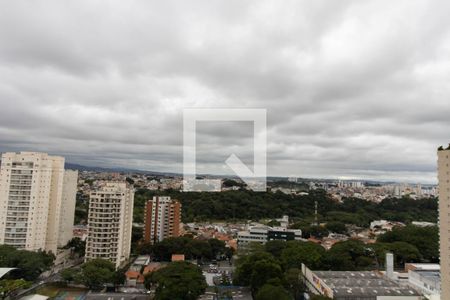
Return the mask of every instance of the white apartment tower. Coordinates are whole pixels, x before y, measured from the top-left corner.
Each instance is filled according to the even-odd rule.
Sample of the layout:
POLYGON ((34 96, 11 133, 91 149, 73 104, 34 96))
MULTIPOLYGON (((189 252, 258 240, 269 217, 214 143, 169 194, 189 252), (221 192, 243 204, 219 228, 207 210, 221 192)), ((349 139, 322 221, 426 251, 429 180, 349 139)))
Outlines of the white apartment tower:
POLYGON ((78 175, 78 171, 74 170, 65 170, 64 174, 63 183, 62 201, 60 218, 59 229, 58 243, 58 247, 64 247, 73 237, 73 229, 75 213, 76 196, 77 190, 78 175))
POLYGON ((130 187, 124 182, 104 182, 99 188, 91 192, 90 197, 88 221, 88 233, 86 249, 86 260, 98 258, 109 260, 114 263, 117 269, 130 257, 132 223, 133 215, 134 189, 130 187))
POLYGON ((439 148, 438 153, 438 169, 439 191, 439 222, 440 244, 441 284, 441 299, 450 299, 450 145, 447 149, 439 148))
POLYGON ((75 209, 75 200, 77 176, 72 174, 69 179, 65 180, 64 157, 50 156, 45 153, 27 152, 11 153, 2 154, 0 173, 0 244, 12 245, 17 248, 34 251, 39 249, 55 253, 60 240, 60 229, 62 225, 66 228, 73 226, 73 219, 62 219, 63 199, 65 209, 75 209), (65 189, 64 184, 71 186, 75 185, 75 189, 65 189))

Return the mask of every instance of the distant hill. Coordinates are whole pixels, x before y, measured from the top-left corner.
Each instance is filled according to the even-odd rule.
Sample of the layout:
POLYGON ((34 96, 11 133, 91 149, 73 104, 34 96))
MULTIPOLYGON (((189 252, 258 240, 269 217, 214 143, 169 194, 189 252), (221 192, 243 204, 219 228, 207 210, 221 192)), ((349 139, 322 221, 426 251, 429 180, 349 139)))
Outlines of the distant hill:
POLYGON ((158 175, 163 176, 161 175, 172 176, 180 176, 180 174, 175 173, 163 172, 149 171, 133 169, 125 168, 109 168, 93 166, 87 166, 71 163, 67 163, 66 161, 65 165, 65 169, 69 169, 81 171, 100 172, 109 172, 130 173, 137 173, 153 175, 158 175))

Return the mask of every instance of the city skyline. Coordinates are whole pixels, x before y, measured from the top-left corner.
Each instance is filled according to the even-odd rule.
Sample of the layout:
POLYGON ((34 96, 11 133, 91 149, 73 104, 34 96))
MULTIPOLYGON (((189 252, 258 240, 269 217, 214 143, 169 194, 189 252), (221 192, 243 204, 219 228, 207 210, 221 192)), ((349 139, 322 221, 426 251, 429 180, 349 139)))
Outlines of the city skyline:
MULTIPOLYGON (((256 3, 229 2, 223 3, 206 1, 191 5, 172 2, 158 3, 112 1, 107 5, 88 2, 31 6, 23 1, 0 3, 0 107, 0 152, 17 151, 40 151, 65 156, 69 162, 90 166, 115 167, 178 173, 182 172, 182 113, 184 108, 267 108, 267 176, 293 176, 313 178, 345 178, 437 183, 435 149, 449 140, 445 130, 450 126, 448 92, 450 28, 446 12, 450 4, 446 2, 400 1, 388 5, 385 1, 305 2, 284 5, 263 1, 256 3)), ((223 163, 223 158, 235 152, 246 164, 252 161, 248 145, 252 139, 249 124, 213 124, 199 127, 199 166, 219 174, 234 174, 223 163)))
MULTIPOLYGON (((375 178, 377 177, 362 177, 340 176, 319 176, 315 177, 309 176, 304 176, 292 174, 290 176, 282 175, 268 175, 266 179, 271 180, 277 178, 284 178, 288 180, 295 178, 299 180, 329 180, 337 182, 358 182, 391 183, 412 185, 421 184, 438 186, 437 173, 436 174, 436 178, 429 180, 419 180, 407 179, 405 180, 387 177, 383 178, 384 177, 375 178)), ((151 169, 143 169, 127 167, 127 165, 121 166, 109 165, 83 164, 75 163, 69 160, 65 162, 68 169, 79 170, 81 171, 86 170, 98 172, 112 172, 139 173, 160 176, 164 175, 182 177, 184 173, 173 171, 158 171, 151 169)), ((198 173, 199 176, 210 176, 213 178, 220 178, 224 179, 228 178, 233 179, 240 179, 236 174, 224 173, 206 173, 198 173)), ((57 153, 48 153, 51 155, 60 155, 57 153)), ((32 152, 34 151, 29 151, 23 150, 26 152, 32 152)))

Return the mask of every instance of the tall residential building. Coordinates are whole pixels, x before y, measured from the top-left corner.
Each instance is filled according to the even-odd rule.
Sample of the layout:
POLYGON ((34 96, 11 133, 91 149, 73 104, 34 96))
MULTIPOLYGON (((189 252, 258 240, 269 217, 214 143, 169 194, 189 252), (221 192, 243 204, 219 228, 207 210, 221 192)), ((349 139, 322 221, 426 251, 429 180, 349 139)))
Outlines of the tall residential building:
POLYGON ((76 199, 78 176, 78 171, 72 170, 65 170, 64 175, 63 182, 62 201, 60 219, 59 228, 58 247, 64 247, 72 239, 73 235, 73 230, 75 213, 76 199))
POLYGON ((109 260, 114 263, 117 269, 128 259, 130 255, 133 214, 134 189, 128 186, 126 182, 111 182, 104 182, 102 186, 96 190, 90 193, 90 197, 88 221, 88 234, 86 248, 86 260, 97 258, 109 260))
POLYGON ((450 299, 450 166, 450 145, 447 149, 439 148, 438 155, 438 169, 439 191, 439 221, 440 243, 440 253, 441 275, 441 299, 450 299))
MULTIPOLYGON (((11 153, 2 154, 0 173, 0 244, 11 245, 19 249, 32 250, 42 250, 56 252, 60 235, 60 226, 66 222, 61 217, 64 186, 64 157, 50 156, 45 153, 27 152, 11 153)), ((75 191, 71 189, 65 191, 66 199, 64 203, 66 207, 75 206, 75 191)))
POLYGON ((155 196, 154 198, 146 203, 145 214, 144 241, 154 243, 169 237, 176 237, 180 235, 181 213, 181 203, 168 197, 155 196))

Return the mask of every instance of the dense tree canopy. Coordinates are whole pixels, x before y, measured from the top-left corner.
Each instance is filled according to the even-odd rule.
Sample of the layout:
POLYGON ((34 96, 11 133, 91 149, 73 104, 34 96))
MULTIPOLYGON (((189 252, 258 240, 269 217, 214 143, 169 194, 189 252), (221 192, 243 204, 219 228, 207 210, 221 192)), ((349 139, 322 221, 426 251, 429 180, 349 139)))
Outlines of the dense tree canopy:
POLYGON ((341 234, 346 234, 347 232, 346 224, 340 221, 329 221, 331 222, 327 222, 325 227, 329 232, 341 234))
POLYGON ((322 261, 326 251, 323 247, 317 244, 310 242, 288 241, 290 242, 286 242, 286 247, 281 253, 279 258, 282 265, 284 269, 295 268, 300 268, 302 263, 303 263, 313 269, 316 269, 321 267, 323 263, 322 261))
POLYGON ((22 279, 2 279, 4 280, 0 280, 0 299, 4 299, 8 298, 11 294, 17 290, 22 289, 28 288, 30 287, 32 283, 28 281, 26 281, 22 279))
POLYGON ((258 292, 256 295, 255 299, 258 300, 289 300, 293 299, 292 297, 282 286, 269 284, 265 284, 258 292))
POLYGON ((79 271, 75 269, 69 268, 61 271, 60 274, 63 280, 67 282, 73 282, 77 280, 78 279, 77 276, 79 271))
POLYGON ((399 241, 400 242, 387 243, 383 243, 379 242, 375 244, 371 245, 371 247, 376 252, 378 262, 381 266, 385 264, 385 255, 388 251, 394 254, 394 262, 397 267, 402 268, 405 263, 418 262, 423 262, 429 260, 425 260, 419 250, 413 245, 405 242, 399 241))
POLYGON ((339 270, 343 271, 354 270, 360 270, 373 269, 376 265, 376 259, 374 251, 367 246, 362 242, 358 240, 347 240, 349 241, 340 242, 336 243, 326 254, 324 258, 322 268, 325 269, 339 270))
POLYGON ((224 242, 216 239, 200 240, 185 236, 183 237, 178 237, 168 238, 154 244, 146 243, 140 245, 138 251, 141 254, 149 254, 157 260, 164 261, 170 261, 172 254, 184 254, 186 259, 201 259, 210 260, 225 256, 231 256, 230 249, 226 248, 224 242))
POLYGON ((80 269, 71 274, 63 274, 63 278, 68 279, 71 277, 73 281, 83 284, 91 289, 101 289, 105 284, 110 283, 114 283, 116 274, 115 265, 111 262, 107 260, 99 259, 93 259, 83 264, 80 269))
POLYGON ((256 252, 246 256, 241 257, 238 262, 238 266, 234 274, 233 283, 239 285, 250 286, 254 295, 263 285, 264 285, 270 281, 276 281, 276 283, 280 284, 283 278, 282 267, 272 255, 266 252, 256 252))
POLYGON ((326 227, 314 225, 308 225, 310 224, 303 226, 292 226, 294 227, 302 230, 302 237, 307 239, 308 238, 312 237, 317 238, 323 238, 328 236, 330 232, 326 227))
POLYGON ((222 186, 225 187, 234 187, 232 186, 239 187, 244 187, 245 185, 244 183, 238 182, 232 179, 225 179, 224 181, 223 179, 222 186))
MULTIPOLYGON (((384 234, 378 237, 377 241, 381 243, 386 243, 403 242, 407 243, 416 247, 419 252, 419 257, 428 262, 439 262, 439 242, 438 227, 435 226, 421 227, 410 225, 405 227, 396 227, 391 231, 384 234)), ((408 249, 411 251, 414 249, 408 249)))
MULTIPOLYGON (((315 201, 317 201, 319 217, 321 222, 338 222, 346 224, 354 224, 359 226, 368 227, 371 221, 378 219, 384 219, 403 222, 420 221, 437 222, 437 199, 424 199, 414 200, 407 197, 399 199, 385 199, 379 204, 356 198, 345 198, 342 203, 334 201, 324 190, 311 190, 308 195, 289 195, 279 192, 256 192, 244 190, 230 191, 218 193, 183 193, 175 190, 157 191, 152 191, 144 189, 138 189, 135 195, 135 204, 134 221, 143 223, 144 208, 146 201, 156 195, 165 195, 181 201, 183 222, 209 220, 228 220, 235 219, 246 220, 250 219, 257 220, 265 218, 277 218, 283 215, 288 215, 293 219, 305 221, 310 225, 313 218, 315 201)), ((335 230, 339 231, 344 230, 340 224, 331 223, 330 231, 335 230)))
POLYGON ((203 294, 207 286, 205 279, 200 268, 197 266, 188 262, 171 262, 167 266, 147 275, 145 279, 145 285, 149 290, 152 285, 156 285, 156 295, 155 300, 195 300, 202 294, 203 294))
POLYGON ((26 280, 31 281, 35 280, 43 271, 49 270, 53 263, 55 256, 52 254, 41 251, 35 251, 37 252, 22 250, 18 250, 11 246, 4 245, 0 245, 0 266, 5 267, 14 268, 18 268, 12 271, 8 274, 8 278, 17 279, 22 278, 26 280))
POLYGON ((303 282, 298 278, 301 278, 301 269, 297 268, 292 268, 287 270, 286 269, 284 276, 284 285, 286 289, 290 292, 294 299, 300 299, 302 298, 302 294, 305 290, 305 288, 303 282))

